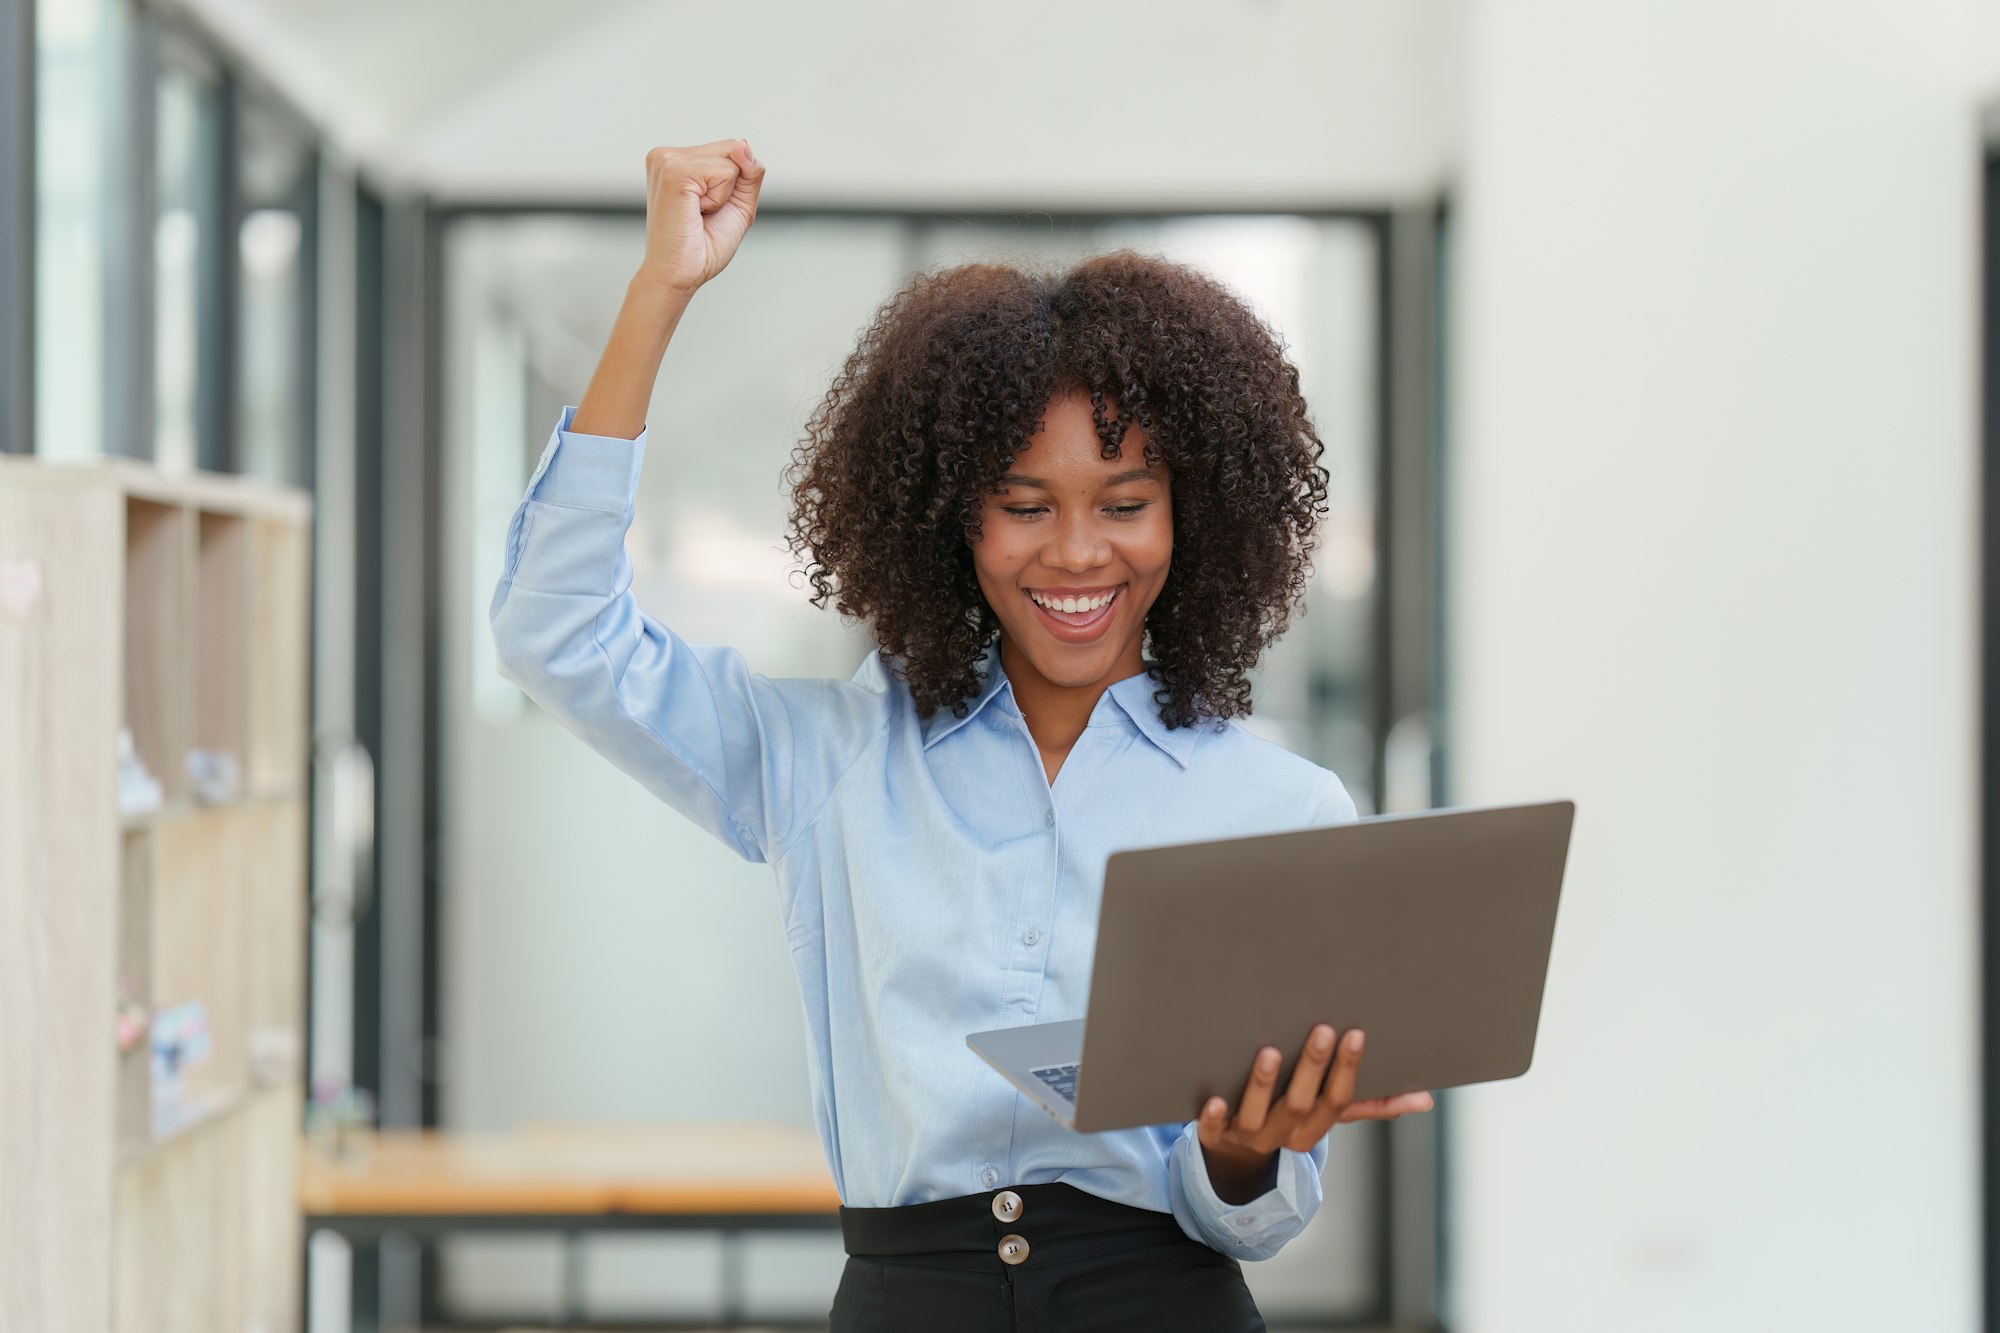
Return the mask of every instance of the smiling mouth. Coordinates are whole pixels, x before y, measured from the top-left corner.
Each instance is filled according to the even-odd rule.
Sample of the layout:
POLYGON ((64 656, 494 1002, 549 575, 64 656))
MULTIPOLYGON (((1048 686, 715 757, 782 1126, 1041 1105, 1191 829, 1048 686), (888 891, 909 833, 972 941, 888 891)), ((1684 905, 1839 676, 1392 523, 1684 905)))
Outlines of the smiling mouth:
POLYGON ((1100 592, 1084 598, 1061 598, 1024 589, 1024 594, 1047 623, 1067 631, 1090 630, 1106 623, 1122 597, 1125 585, 1121 584, 1105 592, 1100 592), (1091 609, 1081 609, 1082 605, 1101 597, 1103 602, 1091 609), (1077 610, 1060 609, 1067 603, 1080 606, 1077 610))

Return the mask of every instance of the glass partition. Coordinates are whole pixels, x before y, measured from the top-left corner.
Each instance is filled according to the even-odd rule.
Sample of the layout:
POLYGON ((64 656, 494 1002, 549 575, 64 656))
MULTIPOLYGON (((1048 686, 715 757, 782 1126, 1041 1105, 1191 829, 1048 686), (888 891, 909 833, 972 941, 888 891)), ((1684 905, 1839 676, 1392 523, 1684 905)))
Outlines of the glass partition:
POLYGON ((131 24, 118 0, 39 0, 36 13, 34 406, 36 452, 52 459, 146 451, 147 440, 114 437, 107 401, 120 387, 110 383, 112 317, 130 317, 130 301, 115 281, 114 255, 123 239, 116 222, 130 198, 124 70, 131 24))
MULTIPOLYGON (((453 1053, 442 1103, 445 1128, 483 1129, 541 1117, 766 1118, 813 1126, 796 985, 766 866, 745 864, 576 741, 496 675, 486 618, 508 520, 560 408, 586 385, 643 245, 638 216, 513 215, 460 218, 445 233, 444 673, 445 874, 440 1031, 453 1053)), ((1365 810, 1372 804, 1376 677, 1377 229, 1364 219, 1289 215, 1016 221, 766 213, 732 267, 693 302, 670 345, 649 412, 649 449, 628 547, 640 602, 691 641, 731 643, 766 674, 848 676, 871 646, 863 631, 809 605, 784 546, 784 466, 806 418, 876 307, 913 269, 981 257, 1051 260, 1132 244, 1201 265, 1246 296, 1289 344, 1322 437, 1335 494, 1307 612, 1258 671, 1254 728, 1338 770, 1365 810)), ((1321 1218, 1275 1259, 1248 1271, 1269 1316, 1357 1317, 1379 1307, 1381 1137, 1364 1130, 1336 1137, 1321 1218)), ((715 1265, 706 1237, 593 1240, 589 1307, 700 1317, 715 1265)), ((451 1314, 490 1317, 546 1306, 557 1254, 528 1238, 448 1245, 443 1290, 451 1314)), ((842 1259, 837 1238, 751 1239, 745 1257, 757 1314, 822 1316, 842 1259)))
POLYGON ((288 114, 250 97, 240 99, 237 126, 237 176, 239 206, 234 249, 237 268, 236 470, 279 482, 309 486, 314 400, 313 280, 317 160, 310 137, 288 114))
POLYGON ((223 468, 222 358, 224 342, 219 320, 227 289, 221 267, 224 196, 221 181, 225 141, 220 77, 196 54, 176 44, 164 46, 155 92, 154 377, 153 457, 163 469, 223 468))

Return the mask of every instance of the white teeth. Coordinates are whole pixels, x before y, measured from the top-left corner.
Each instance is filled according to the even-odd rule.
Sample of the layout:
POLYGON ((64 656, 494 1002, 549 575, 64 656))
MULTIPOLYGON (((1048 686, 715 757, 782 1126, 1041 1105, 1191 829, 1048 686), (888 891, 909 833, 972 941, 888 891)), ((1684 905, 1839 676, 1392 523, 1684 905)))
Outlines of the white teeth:
POLYGON ((1116 590, 1095 596, 1083 598, 1073 597, 1053 598, 1031 590, 1029 596, 1039 605, 1051 610, 1072 614, 1093 612, 1104 607, 1116 596, 1116 590))

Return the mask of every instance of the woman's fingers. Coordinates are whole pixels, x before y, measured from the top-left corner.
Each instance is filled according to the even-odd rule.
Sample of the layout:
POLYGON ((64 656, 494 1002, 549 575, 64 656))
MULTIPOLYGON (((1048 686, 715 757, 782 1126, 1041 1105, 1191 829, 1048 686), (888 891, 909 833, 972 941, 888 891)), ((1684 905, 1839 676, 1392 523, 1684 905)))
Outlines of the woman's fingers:
POLYGON ((1285 1101, 1295 1121, 1312 1115, 1326 1075, 1328 1062, 1332 1055, 1335 1033, 1330 1025, 1317 1023, 1308 1035, 1288 1086, 1285 1101))
POLYGON ((1358 1028, 1351 1028, 1342 1034, 1332 1070, 1327 1079, 1321 1105, 1322 1113, 1330 1107, 1337 1117, 1353 1099, 1364 1040, 1363 1031, 1358 1028))
POLYGON ((1431 1110, 1435 1103, 1431 1092, 1421 1091, 1359 1101, 1354 1099, 1364 1039, 1358 1027, 1338 1036, 1329 1025, 1319 1024, 1311 1031, 1283 1094, 1276 1088, 1282 1061, 1280 1050, 1269 1046, 1258 1051, 1233 1120, 1223 1097, 1211 1097, 1197 1116, 1202 1142, 1217 1147, 1255 1135, 1260 1146, 1266 1136, 1275 1144, 1311 1147, 1336 1124, 1390 1118, 1431 1110))
POLYGON ((1271 1104, 1282 1054, 1274 1047, 1261 1048, 1256 1057, 1235 1117, 1236 1128, 1254 1135, 1263 1128, 1271 1104))
POLYGON ((1358 1068, 1361 1033, 1359 1029, 1350 1029, 1340 1040, 1322 1092, 1295 1115, 1290 1144, 1295 1147, 1314 1144, 1343 1119, 1343 1113, 1352 1097, 1358 1068))
POLYGON ((1229 1121, 1227 1102, 1221 1096, 1210 1097, 1204 1105, 1198 1118, 1198 1136, 1204 1146, 1219 1149, 1224 1146, 1224 1134, 1228 1127, 1229 1121))
POLYGON ((1315 1025, 1308 1039, 1286 1097, 1286 1107, 1290 1121, 1285 1146, 1303 1150, 1316 1143, 1337 1123, 1338 1109, 1326 1100, 1322 1092, 1329 1063, 1334 1057, 1336 1034, 1331 1025, 1315 1025))
POLYGON ((1433 1095, 1426 1090, 1388 1097, 1350 1103, 1341 1116, 1342 1123, 1363 1120, 1393 1119, 1405 1114, 1420 1113, 1433 1109, 1435 1103, 1433 1095))

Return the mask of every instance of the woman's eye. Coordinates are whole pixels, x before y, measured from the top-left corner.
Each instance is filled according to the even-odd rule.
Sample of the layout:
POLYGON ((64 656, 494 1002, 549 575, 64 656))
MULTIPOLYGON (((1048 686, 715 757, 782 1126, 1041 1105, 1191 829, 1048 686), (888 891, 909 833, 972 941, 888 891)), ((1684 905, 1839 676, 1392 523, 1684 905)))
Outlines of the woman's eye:
MULTIPOLYGON (((1128 518, 1136 515, 1149 506, 1151 502, 1138 502, 1124 505, 1106 506, 1104 512, 1122 518, 1128 518)), ((1023 518, 1032 518, 1048 512, 1047 506, 1001 506, 1003 512, 1023 518)))

